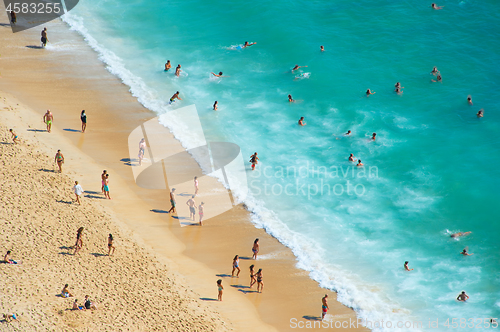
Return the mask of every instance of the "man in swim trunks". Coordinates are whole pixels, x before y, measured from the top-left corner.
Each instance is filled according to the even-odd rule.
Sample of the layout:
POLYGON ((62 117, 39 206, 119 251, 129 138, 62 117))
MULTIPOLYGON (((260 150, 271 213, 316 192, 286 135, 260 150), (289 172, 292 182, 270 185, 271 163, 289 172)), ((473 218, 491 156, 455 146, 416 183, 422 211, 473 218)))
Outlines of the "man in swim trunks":
POLYGON ((257 152, 255 152, 251 157, 250 161, 252 164, 251 168, 253 169, 251 170, 255 170, 255 168, 258 163, 259 158, 257 156, 257 152))
POLYGON ((175 196, 175 188, 172 188, 171 192, 170 193, 170 197, 171 209, 167 212, 169 213, 173 211, 173 213, 177 212, 175 210, 175 203, 176 205, 175 196))
POLYGON ((190 219, 191 217, 194 222, 195 220, 195 215, 196 211, 195 208, 196 204, 194 200, 195 196, 193 195, 185 204, 189 206, 190 214, 190 219))
POLYGON ((462 293, 458 295, 457 300, 461 302, 464 302, 468 300, 469 298, 469 296, 464 292, 466 291, 462 291, 462 293))
POLYGON ((322 299, 322 318, 323 320, 329 308, 328 303, 328 296, 326 293, 325 295, 322 299))
POLYGON ((17 134, 12 130, 14 129, 10 129, 9 132, 11 133, 13 142, 16 144, 20 141, 19 140, 17 134))
POLYGON ((50 134, 51 130, 51 126, 53 121, 53 115, 50 110, 49 111, 48 109, 43 118, 43 120, 46 124, 47 126, 47 130, 50 134))
POLYGON ((176 101, 175 100, 175 99, 182 100, 179 96, 179 93, 181 92, 177 91, 170 99, 170 104, 176 101))
POLYGON ((45 26, 41 33, 41 39, 42 47, 44 48, 46 45, 48 41, 47 34, 47 29, 45 26))

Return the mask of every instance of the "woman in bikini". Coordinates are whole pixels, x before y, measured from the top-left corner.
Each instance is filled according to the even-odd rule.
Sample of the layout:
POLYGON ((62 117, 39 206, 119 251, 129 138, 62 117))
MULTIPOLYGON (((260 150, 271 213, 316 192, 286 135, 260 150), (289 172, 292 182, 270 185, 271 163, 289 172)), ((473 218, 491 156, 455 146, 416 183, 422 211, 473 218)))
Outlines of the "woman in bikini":
POLYGON ((253 254, 253 259, 257 259, 257 255, 259 251, 259 239, 257 238, 254 242, 252 250, 253 254))
POLYGON ((254 265, 253 264, 249 267, 250 273, 250 287, 251 289, 256 282, 257 282, 254 269, 254 265))
POLYGON ((234 274, 235 270, 238 270, 236 278, 237 277, 239 277, 240 270, 239 265, 239 257, 237 254, 233 259, 233 266, 232 273, 232 277, 234 277, 234 274))
POLYGON ((257 279, 257 290, 260 294, 262 292, 264 284, 263 283, 263 278, 262 269, 259 269, 256 275, 257 279))
POLYGON ((108 256, 112 255, 113 253, 114 255, 115 247, 113 244, 114 239, 113 238, 112 234, 109 234, 108 241, 108 256), (112 250, 112 254, 111 252, 112 250))
POLYGON ((62 165, 64 162, 64 157, 60 150, 58 150, 55 156, 54 162, 56 162, 59 168, 59 173, 62 173, 62 165))
POLYGON ((218 292, 218 301, 222 301, 222 299, 223 289, 224 289, 222 285, 222 279, 218 279, 220 280, 217 280, 218 292))

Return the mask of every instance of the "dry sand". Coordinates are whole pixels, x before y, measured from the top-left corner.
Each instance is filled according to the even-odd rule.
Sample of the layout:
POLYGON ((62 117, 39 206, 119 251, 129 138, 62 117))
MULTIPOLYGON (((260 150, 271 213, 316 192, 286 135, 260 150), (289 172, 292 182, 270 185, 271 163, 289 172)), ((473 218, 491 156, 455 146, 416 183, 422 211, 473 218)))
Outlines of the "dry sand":
MULTIPOLYGON (((136 185, 131 170, 127 140, 130 131, 155 116, 136 102, 121 82, 106 71, 94 52, 84 45, 74 33, 69 33, 63 23, 57 20, 47 24, 52 34, 50 40, 71 40, 82 60, 77 64, 67 61, 68 53, 25 47, 39 42, 38 31, 27 31, 13 35, 8 27, 0 27, 0 36, 6 48, 1 49, 0 70, 0 89, 16 96, 19 101, 5 93, 7 105, 0 106, 0 123, 13 127, 22 139, 45 147, 46 151, 39 165, 23 171, 33 176, 62 179, 54 188, 55 196, 47 196, 47 204, 65 210, 72 225, 62 225, 56 214, 34 208, 29 210, 20 206, 29 200, 36 201, 40 192, 31 190, 24 194, 30 198, 16 199, 20 205, 7 214, 10 222, 26 220, 46 224, 54 223, 53 247, 40 244, 45 263, 51 257, 58 268, 48 265, 60 277, 44 280, 44 270, 34 268, 29 280, 40 280, 24 286, 42 291, 67 308, 66 300, 54 297, 65 282, 69 283, 80 298, 87 293, 104 306, 107 316, 84 318, 77 322, 114 330, 111 317, 122 319, 130 330, 154 330, 146 325, 152 316, 145 312, 150 304, 156 315, 177 318, 179 324, 190 322, 197 325, 189 326, 169 325, 171 330, 224 330, 224 325, 230 325, 237 331, 291 330, 290 319, 295 318, 305 323, 317 322, 321 311, 321 297, 326 293, 305 272, 296 268, 293 254, 276 240, 251 224, 248 212, 238 205, 221 215, 210 219, 202 226, 181 227, 179 220, 164 212, 170 208, 167 191, 143 189, 136 185), (76 230, 84 218, 91 219, 94 230, 88 229, 85 234, 86 246, 78 258, 62 254, 60 247, 73 245, 76 230), (242 259, 240 279, 230 278, 232 257, 237 253, 243 258, 251 256, 251 244, 256 237, 261 239, 261 253, 269 259, 254 261, 242 259), (156 297, 158 274, 149 275, 151 266, 158 270, 169 271, 163 282, 179 284, 179 280, 193 291, 173 287, 175 292, 156 297), (261 295, 248 288, 248 266, 252 263, 264 270, 265 289, 261 295), (82 207, 63 203, 70 201, 72 180, 78 180, 88 192, 82 207), (65 170, 72 178, 64 178, 51 172, 53 155, 60 147, 66 158, 65 170), (118 248, 116 257, 93 257, 92 253, 105 253, 106 237, 109 232, 116 234, 118 248), (110 174, 111 201, 101 199, 99 175, 106 168, 110 174), (49 107, 55 115, 53 134, 46 133, 40 118, 49 107), (86 134, 78 133, 80 109, 86 109, 89 120, 86 134), (216 295, 215 280, 222 277, 225 288, 223 303, 214 302, 216 295), (119 289, 128 290, 110 296, 103 284, 96 280, 113 284, 119 289), (80 262, 88 258, 88 265, 79 272, 64 259, 80 262), (180 313, 191 306, 203 308, 189 316, 180 313), (85 274, 96 271, 92 283, 84 283, 85 274), (185 294, 174 300, 182 303, 171 309, 173 294, 185 294), (121 258, 119 269, 107 263, 121 258), (77 215, 92 206, 95 212, 77 215), (220 323, 216 309, 226 324, 220 323), (67 280, 72 275, 84 277, 67 280), (45 216, 46 220, 38 220, 38 215, 45 216), (206 304, 214 311, 206 310, 206 304), (78 287, 86 291, 80 293, 78 287)), ((25 300, 25 307, 12 305, 12 300, 20 297, 15 291, 1 300, 5 312, 14 310, 36 326, 36 316, 29 311, 34 307, 46 314, 44 324, 67 326, 49 301, 25 300)), ((354 311, 335 302, 335 294, 328 292, 330 296, 330 322, 356 320, 354 311)), ((207 205, 216 205, 217 201, 208 197, 211 192, 217 192, 222 186, 209 177, 203 177, 200 181, 201 196, 207 205)), ((192 176, 201 174, 198 165, 186 154, 182 168, 192 176)), ((31 264, 33 254, 13 244, 15 256, 24 260, 23 269, 31 264)), ((170 134, 167 143, 170 153, 185 151, 170 134)), ((28 153, 24 142, 20 146, 2 145, 2 149, 23 149, 22 153, 28 153)), ((28 233, 23 226, 21 233, 28 239, 28 233)), ((48 184, 44 182, 40 186, 46 189, 48 184)), ((1 199, 10 196, 2 192, 1 199)), ((3 232, 1 241, 7 243, 3 232)), ((31 243, 24 239, 19 243, 31 243)))

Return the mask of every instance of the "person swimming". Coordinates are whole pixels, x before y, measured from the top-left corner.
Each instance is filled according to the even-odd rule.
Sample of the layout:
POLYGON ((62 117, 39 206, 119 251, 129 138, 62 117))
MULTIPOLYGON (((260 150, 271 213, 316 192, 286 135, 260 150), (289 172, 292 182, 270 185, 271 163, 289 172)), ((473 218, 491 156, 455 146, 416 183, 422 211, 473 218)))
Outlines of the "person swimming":
POLYGON ((216 111, 218 110, 218 101, 215 101, 213 105, 213 110, 216 111))
POLYGON ((483 109, 482 109, 478 111, 477 116, 478 118, 482 118, 484 116, 483 111, 483 109))
POLYGON ((301 117, 298 122, 299 125, 301 126, 305 126, 306 124, 304 121, 304 117, 301 117))
POLYGON ((356 157, 354 157, 352 153, 351 153, 348 159, 350 162, 355 162, 356 161, 356 157))
POLYGON ((170 104, 176 101, 175 100, 175 99, 182 100, 179 96, 179 91, 177 91, 170 99, 170 104))
POLYGON ((351 132, 351 130, 347 130, 349 131, 343 135, 345 136, 350 136, 351 132))
POLYGON ((402 89, 405 87, 401 87, 400 81, 399 83, 398 81, 395 85, 395 92, 399 94, 402 93, 402 89))
POLYGON ((240 48, 244 48, 257 44, 257 42, 250 43, 247 41, 245 41, 244 45, 240 48))
POLYGON ((465 256, 469 256, 474 254, 472 253, 468 253, 468 248, 464 248, 462 252, 459 254, 461 254, 465 256))
POLYGON ((367 98, 368 97, 372 94, 375 94, 377 92, 373 92, 369 89, 367 89, 366 94, 367 98))
POLYGON ((465 236, 470 234, 472 232, 470 231, 466 232, 460 232, 454 233, 450 235, 451 238, 455 238, 465 236))
POLYGON ((435 65, 430 73, 431 74, 435 76, 440 73, 436 66, 435 65))
POLYGON ((322 52, 325 50, 324 47, 325 46, 320 46, 321 53, 322 52))
POLYGON ((408 264, 410 263, 407 261, 405 261, 404 265, 404 269, 407 271, 411 271, 415 269, 409 269, 408 264))
POLYGON ((441 7, 436 5, 435 3, 432 3, 431 6, 432 9, 439 10, 443 8, 445 6, 441 6, 441 7))
POLYGON ((372 138, 371 138, 373 141, 376 140, 376 133, 373 133, 372 136, 372 138))
POLYGON ((467 101, 469 105, 473 105, 472 99, 470 95, 468 95, 467 100, 467 101))
POLYGON ((216 74, 213 72, 210 73, 216 77, 230 77, 228 76, 223 76, 223 72, 218 72, 220 73, 216 74))
POLYGON ((295 101, 292 97, 290 93, 288 96, 288 101, 291 102, 295 102, 295 101))
POLYGON ((365 165, 361 162, 360 158, 358 161, 358 164, 355 166, 360 167, 364 166, 365 165))
POLYGON ((307 66, 303 66, 295 65, 292 69, 291 71, 294 72, 294 71, 304 67, 308 67, 307 66))
POLYGON ((171 67, 170 60, 167 60, 166 64, 165 62, 165 67, 164 71, 169 71, 167 70, 171 69, 171 67))
POLYGON ((457 300, 461 302, 464 302, 468 300, 469 298, 469 296, 464 292, 466 291, 462 291, 462 293, 458 295, 457 300))
POLYGON ((442 82, 442 76, 439 74, 437 74, 437 76, 436 80, 430 80, 433 82, 442 82))

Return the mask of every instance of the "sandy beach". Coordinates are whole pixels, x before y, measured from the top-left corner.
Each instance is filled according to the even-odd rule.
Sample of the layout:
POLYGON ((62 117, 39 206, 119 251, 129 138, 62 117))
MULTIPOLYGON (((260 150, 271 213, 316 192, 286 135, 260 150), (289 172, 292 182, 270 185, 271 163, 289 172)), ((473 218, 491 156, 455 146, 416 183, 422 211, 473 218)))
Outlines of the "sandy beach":
MULTIPOLYGON (((128 136, 137 127, 156 116, 140 104, 117 78, 106 71, 105 66, 76 33, 71 31, 58 19, 47 24, 50 41, 72 46, 61 50, 32 48, 39 42, 39 30, 13 34, 8 25, 1 26, 0 91, 0 111, 2 168, 2 220, 6 225, 1 232, 1 251, 12 250, 14 258, 24 262, 18 266, 1 264, 1 280, 6 286, 0 296, 3 313, 16 312, 20 321, 8 323, 12 329, 22 331, 49 330, 166 331, 251 331, 292 331, 291 319, 312 325, 321 319, 321 299, 326 292, 330 299, 329 323, 356 321, 354 310, 335 302, 335 293, 324 290, 303 271, 295 267, 296 260, 292 252, 264 231, 253 226, 248 213, 241 204, 216 217, 208 219, 202 228, 197 225, 183 226, 178 216, 166 213, 170 208, 168 189, 145 189, 136 184, 132 170, 136 165, 129 153, 128 136), (262 295, 249 288, 249 264, 263 269, 265 287, 262 295), (87 293, 99 305, 98 311, 67 311, 75 297, 81 302, 87 293), (101 194, 100 174, 104 168, 110 175, 110 201, 101 194), (76 179, 85 191, 81 207, 73 202, 72 187, 76 179), (72 255, 77 229, 85 226, 83 248, 79 254, 72 255), (47 133, 41 118, 48 108, 54 113, 53 132, 47 133), (55 173, 54 156, 59 148, 65 156, 63 174, 55 173), (262 260, 251 261, 251 248, 254 238, 260 238, 262 260), (116 255, 107 258, 106 238, 110 232, 116 239, 116 255), (231 278, 231 262, 235 254, 240 255, 240 278, 231 278), (66 282, 76 296, 68 299, 56 296, 66 282), (225 301, 217 302, 216 279, 223 279, 225 301), (82 109, 86 110, 88 121, 87 133, 81 133, 79 116, 82 109), (13 128, 22 141, 19 145, 11 144, 8 128, 13 128), (83 54, 78 61, 69 60, 74 49, 83 54)), ((201 177, 200 182, 200 197, 209 209, 219 204, 218 193, 226 194, 222 185, 211 177, 201 177)), ((185 162, 177 166, 191 176, 201 174, 200 168, 170 133, 165 143, 171 154, 184 152, 185 162)), ((192 189, 181 189, 178 204, 184 206, 192 189)), ((363 328, 346 328, 350 330, 367 330, 363 328)), ((4 16, 0 23, 8 23, 4 16)), ((178 214, 185 214, 185 206, 178 214)))

